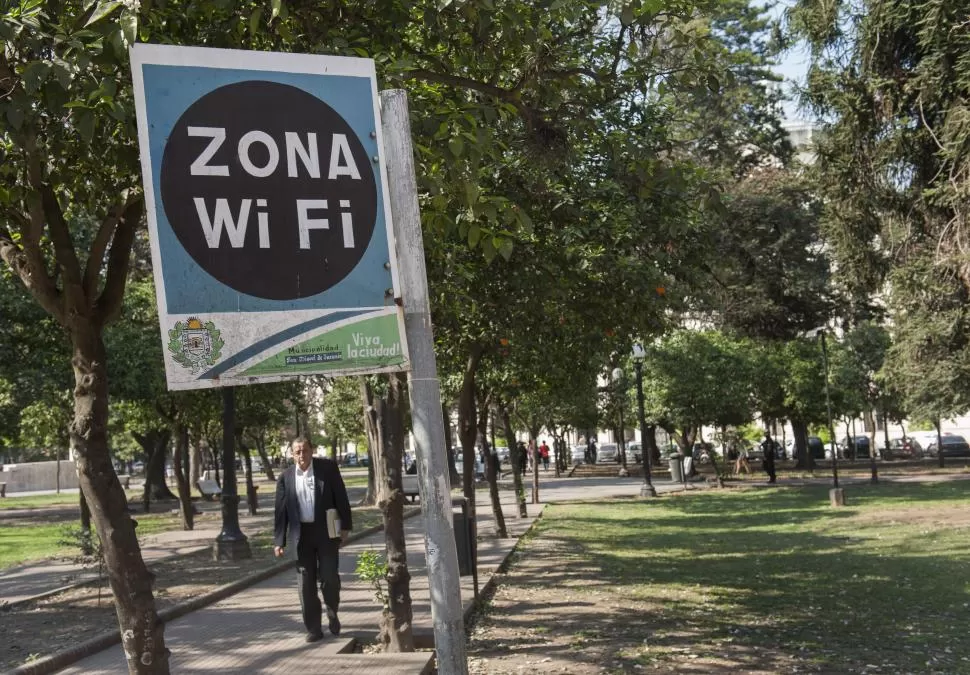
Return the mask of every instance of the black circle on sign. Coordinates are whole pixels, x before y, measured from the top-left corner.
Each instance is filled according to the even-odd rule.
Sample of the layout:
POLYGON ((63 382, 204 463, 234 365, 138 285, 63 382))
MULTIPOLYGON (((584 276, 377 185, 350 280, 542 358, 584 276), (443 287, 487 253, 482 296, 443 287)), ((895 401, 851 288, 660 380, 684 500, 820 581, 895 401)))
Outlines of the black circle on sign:
POLYGON ((377 200, 375 177, 367 152, 347 122, 327 104, 298 87, 265 81, 246 81, 217 88, 194 102, 177 121, 166 144, 161 165, 160 189, 164 211, 182 246, 204 270, 236 291, 265 299, 288 300, 316 295, 336 285, 354 269, 367 249, 375 227, 377 200), (295 143, 287 150, 286 132, 296 133, 300 149, 306 154, 315 132, 320 177, 312 177, 295 143), (353 162, 343 150, 336 155, 337 176, 330 178, 334 134, 344 135, 353 162), (231 241, 228 222, 218 231, 219 199, 235 225, 238 248, 231 241), (301 239, 298 200, 318 200, 314 208, 304 210, 310 223, 301 239), (225 139, 208 161, 204 156, 214 143, 213 132, 198 129, 225 129, 225 139), (244 238, 240 226, 243 200, 250 200, 244 238), (344 230, 345 213, 351 215, 352 237, 344 230), (268 225, 261 234, 259 213, 268 215, 268 225), (277 158, 275 171, 259 178, 269 170, 274 153, 277 158), (354 166, 360 179, 348 174, 354 166), (320 227, 326 218, 328 228, 320 227))

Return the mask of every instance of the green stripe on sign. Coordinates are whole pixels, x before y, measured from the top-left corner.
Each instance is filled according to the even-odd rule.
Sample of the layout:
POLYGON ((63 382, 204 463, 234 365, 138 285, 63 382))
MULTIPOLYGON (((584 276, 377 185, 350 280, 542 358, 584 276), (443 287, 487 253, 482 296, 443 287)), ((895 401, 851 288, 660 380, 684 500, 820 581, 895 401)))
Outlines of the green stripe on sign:
POLYGON ((242 376, 281 375, 300 373, 323 373, 340 370, 371 368, 384 368, 405 363, 396 315, 391 314, 368 319, 348 325, 344 325, 318 335, 304 342, 290 346, 241 373, 242 376))

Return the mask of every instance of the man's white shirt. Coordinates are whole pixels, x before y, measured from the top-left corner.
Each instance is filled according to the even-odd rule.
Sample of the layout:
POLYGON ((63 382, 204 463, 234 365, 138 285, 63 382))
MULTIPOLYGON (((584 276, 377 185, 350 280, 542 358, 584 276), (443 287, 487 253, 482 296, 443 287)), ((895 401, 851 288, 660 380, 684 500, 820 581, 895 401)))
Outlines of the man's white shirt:
POLYGON ((300 512, 300 518, 301 522, 312 522, 315 520, 314 501, 315 497, 314 484, 315 480, 312 461, 305 472, 300 469, 299 465, 295 465, 295 478, 297 495, 300 512))

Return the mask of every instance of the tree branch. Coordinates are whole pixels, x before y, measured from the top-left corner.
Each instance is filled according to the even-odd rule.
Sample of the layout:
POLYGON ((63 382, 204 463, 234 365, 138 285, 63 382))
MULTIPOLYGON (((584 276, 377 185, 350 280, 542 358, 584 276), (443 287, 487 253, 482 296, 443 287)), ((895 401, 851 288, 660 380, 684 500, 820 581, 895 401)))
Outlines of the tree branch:
POLYGON ((104 326, 117 318, 120 313, 127 279, 134 236, 142 217, 144 204, 142 195, 139 194, 128 199, 121 217, 115 229, 108 260, 108 265, 104 287, 95 305, 95 312, 100 325, 104 326))
POLYGON ((520 97, 516 91, 477 81, 471 78, 435 72, 429 70, 419 69, 407 72, 409 77, 435 83, 442 84, 456 88, 477 91, 510 103, 518 107, 524 107, 520 97))
POLYGON ((86 266, 83 282, 83 286, 86 296, 90 298, 94 296, 97 290, 101 267, 107 247, 113 236, 117 225, 124 212, 125 204, 118 204, 111 208, 108 214, 102 221, 91 248, 86 266))

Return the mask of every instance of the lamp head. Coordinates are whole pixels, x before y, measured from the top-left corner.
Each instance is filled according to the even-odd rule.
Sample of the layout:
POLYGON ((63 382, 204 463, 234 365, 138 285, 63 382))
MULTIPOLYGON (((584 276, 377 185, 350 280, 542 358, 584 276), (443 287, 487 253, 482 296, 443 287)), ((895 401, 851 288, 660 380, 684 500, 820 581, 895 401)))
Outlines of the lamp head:
POLYGON ((624 374, 621 368, 617 367, 612 370, 611 375, 613 381, 619 381, 623 379, 624 374))

